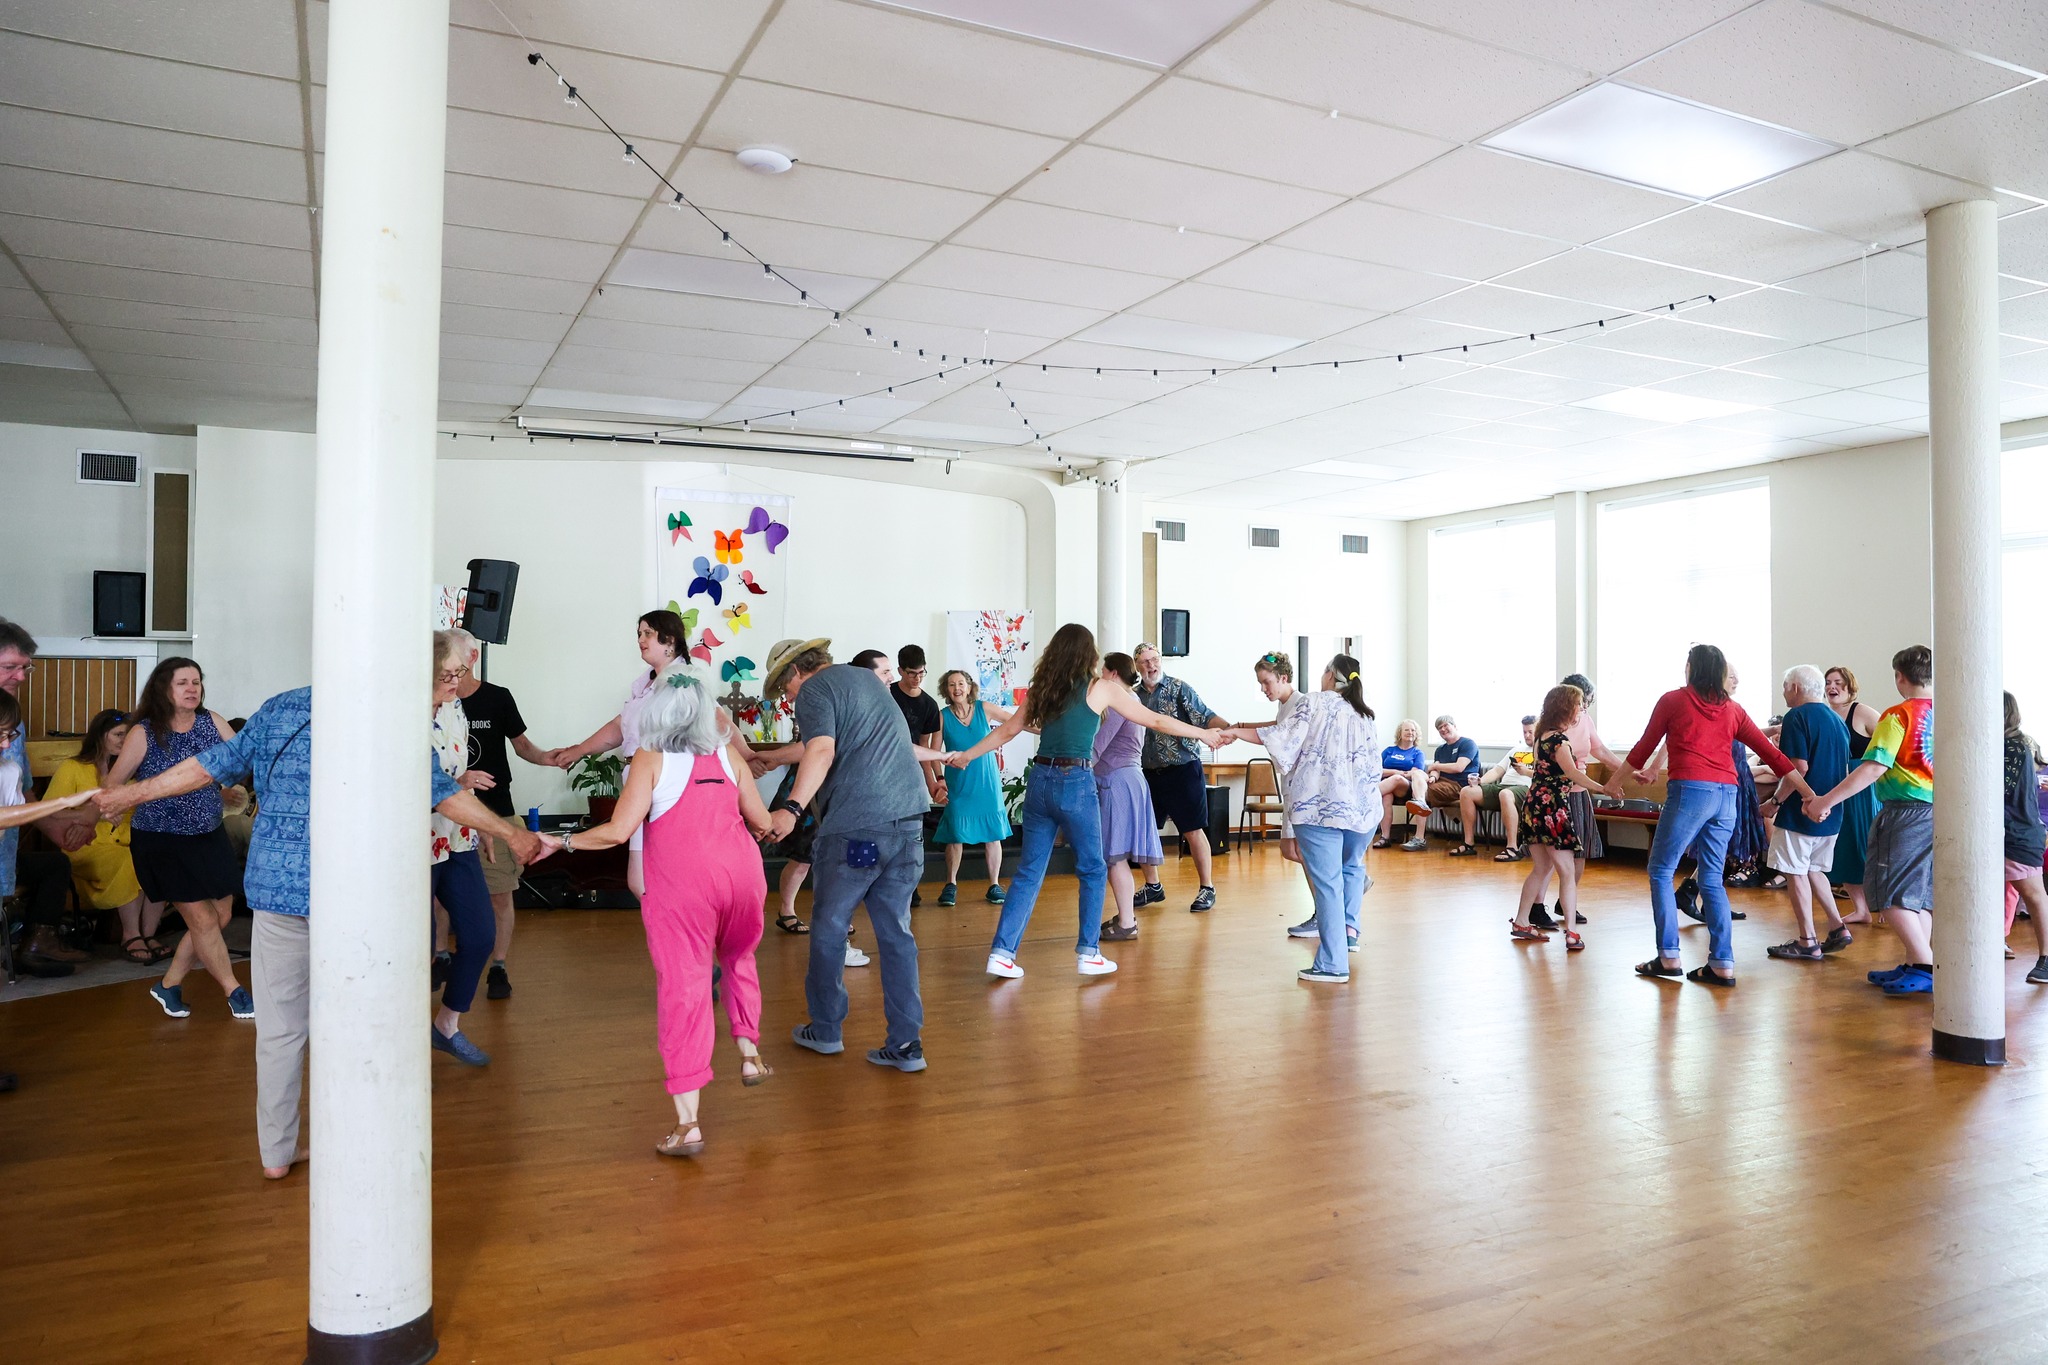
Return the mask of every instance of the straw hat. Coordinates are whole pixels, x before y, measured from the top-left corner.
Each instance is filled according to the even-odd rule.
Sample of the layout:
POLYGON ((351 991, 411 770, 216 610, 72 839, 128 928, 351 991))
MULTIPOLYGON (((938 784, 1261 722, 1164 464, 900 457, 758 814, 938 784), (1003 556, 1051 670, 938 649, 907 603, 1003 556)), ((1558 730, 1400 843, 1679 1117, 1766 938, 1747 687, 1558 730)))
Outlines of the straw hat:
POLYGON ((763 682, 763 695, 769 697, 779 696, 782 691, 782 680, 790 665, 799 655, 814 649, 828 649, 831 642, 829 638, 815 638, 811 639, 787 638, 776 643, 768 652, 763 682))

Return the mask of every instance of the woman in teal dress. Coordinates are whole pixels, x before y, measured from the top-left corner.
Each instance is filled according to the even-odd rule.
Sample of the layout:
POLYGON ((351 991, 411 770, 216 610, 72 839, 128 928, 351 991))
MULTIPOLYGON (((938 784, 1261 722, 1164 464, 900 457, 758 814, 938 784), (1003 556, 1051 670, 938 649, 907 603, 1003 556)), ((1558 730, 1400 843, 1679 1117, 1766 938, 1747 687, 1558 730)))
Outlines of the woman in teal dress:
MULTIPOLYGON (((947 879, 937 904, 950 907, 957 903, 957 878, 966 844, 983 844, 989 879, 986 900, 1000 906, 1006 897, 1000 882, 1002 840, 1009 835, 1010 825, 1004 806, 995 754, 980 756, 963 769, 946 768, 947 801, 934 838, 946 848, 947 879)), ((1011 710, 979 700, 978 684, 963 670, 950 670, 940 678, 938 692, 945 705, 942 711, 942 747, 949 752, 969 750, 989 734, 993 725, 1010 719, 1011 710)))

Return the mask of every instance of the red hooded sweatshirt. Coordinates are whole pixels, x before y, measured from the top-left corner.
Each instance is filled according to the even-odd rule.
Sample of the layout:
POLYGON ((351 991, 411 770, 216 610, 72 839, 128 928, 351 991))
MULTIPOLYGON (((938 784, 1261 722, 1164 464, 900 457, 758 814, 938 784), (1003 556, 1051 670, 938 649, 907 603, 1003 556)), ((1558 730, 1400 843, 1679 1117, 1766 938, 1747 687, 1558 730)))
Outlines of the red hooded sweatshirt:
POLYGON ((1645 732, 1626 757, 1630 768, 1641 769, 1661 742, 1667 743, 1668 779, 1734 784, 1738 779, 1733 765, 1733 745, 1738 739, 1781 777, 1795 770, 1795 765, 1763 735, 1745 710, 1733 701, 1709 702, 1688 686, 1665 693, 1658 701, 1645 732))

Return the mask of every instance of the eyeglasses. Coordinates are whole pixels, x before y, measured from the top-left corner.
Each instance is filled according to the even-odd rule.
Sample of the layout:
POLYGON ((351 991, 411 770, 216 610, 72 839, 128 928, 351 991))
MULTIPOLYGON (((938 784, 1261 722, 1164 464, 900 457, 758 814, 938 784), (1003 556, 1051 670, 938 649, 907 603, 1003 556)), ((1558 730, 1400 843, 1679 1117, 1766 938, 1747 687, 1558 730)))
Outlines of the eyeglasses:
POLYGON ((927 672, 927 668, 906 668, 901 671, 901 676, 906 680, 925 678, 927 672))
POLYGON ((18 675, 24 677, 32 675, 35 670, 35 664, 28 662, 0 664, 0 674, 11 675, 18 675))
POLYGON ((436 676, 438 681, 443 684, 450 684, 458 682, 470 672, 469 668, 465 667, 450 671, 446 670, 437 672, 436 676))

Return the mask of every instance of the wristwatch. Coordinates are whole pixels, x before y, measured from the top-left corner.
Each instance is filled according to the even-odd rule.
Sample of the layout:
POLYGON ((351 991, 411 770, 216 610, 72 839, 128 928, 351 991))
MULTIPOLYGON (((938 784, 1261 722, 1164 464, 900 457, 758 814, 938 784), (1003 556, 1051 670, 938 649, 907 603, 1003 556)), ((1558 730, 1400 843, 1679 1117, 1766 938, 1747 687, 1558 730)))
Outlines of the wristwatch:
POLYGON ((566 853, 573 853, 572 831, 565 830, 559 837, 561 850, 566 853))
POLYGON ((793 798, 787 798, 778 804, 777 810, 791 813, 799 821, 803 818, 806 812, 805 806, 793 798))

